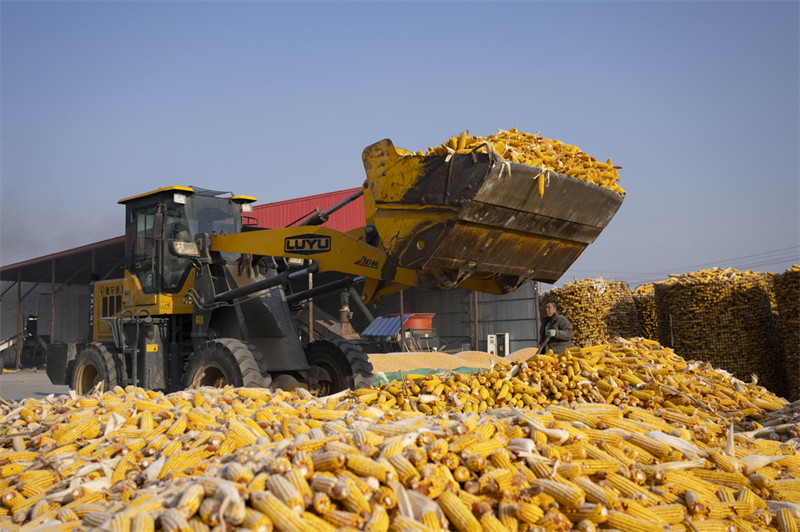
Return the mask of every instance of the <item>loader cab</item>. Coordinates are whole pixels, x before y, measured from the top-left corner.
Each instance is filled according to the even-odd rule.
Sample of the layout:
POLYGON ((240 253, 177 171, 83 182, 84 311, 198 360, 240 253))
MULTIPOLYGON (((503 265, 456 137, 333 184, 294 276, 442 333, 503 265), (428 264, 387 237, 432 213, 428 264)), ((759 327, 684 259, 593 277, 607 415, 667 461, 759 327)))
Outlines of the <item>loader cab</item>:
MULTIPOLYGON (((187 280, 191 277, 192 263, 191 259, 178 257, 171 253, 169 248, 171 240, 191 241, 199 234, 217 235, 241 232, 241 214, 255 198, 240 196, 218 197, 224 193, 189 187, 173 186, 118 201, 126 206, 126 233, 125 266, 133 286, 131 291, 135 293, 140 291, 144 298, 160 294, 180 294, 186 290, 187 280)), ((222 260, 235 260, 234 254, 223 254, 222 260)), ((159 308, 166 309, 163 301, 159 308)))

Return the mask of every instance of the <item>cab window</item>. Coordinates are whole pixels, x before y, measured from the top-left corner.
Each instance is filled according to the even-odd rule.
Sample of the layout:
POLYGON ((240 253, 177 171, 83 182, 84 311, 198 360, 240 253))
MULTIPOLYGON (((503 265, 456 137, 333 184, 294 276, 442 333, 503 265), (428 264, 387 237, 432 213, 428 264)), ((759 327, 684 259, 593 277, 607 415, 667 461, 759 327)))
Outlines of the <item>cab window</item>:
POLYGON ((158 256, 157 238, 154 233, 156 208, 147 209, 134 212, 134 230, 132 250, 132 273, 137 276, 144 292, 149 293, 155 292, 157 288, 156 267, 158 256))

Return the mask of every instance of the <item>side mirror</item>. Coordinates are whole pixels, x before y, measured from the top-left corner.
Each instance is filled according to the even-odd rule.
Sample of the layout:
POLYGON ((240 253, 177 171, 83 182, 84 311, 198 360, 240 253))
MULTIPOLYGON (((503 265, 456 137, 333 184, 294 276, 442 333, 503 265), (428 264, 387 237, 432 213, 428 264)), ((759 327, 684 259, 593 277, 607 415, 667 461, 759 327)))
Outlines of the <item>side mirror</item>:
POLYGON ((200 257, 200 252, 196 242, 188 242, 176 240, 170 240, 169 245, 170 253, 178 257, 183 258, 196 259, 200 257))

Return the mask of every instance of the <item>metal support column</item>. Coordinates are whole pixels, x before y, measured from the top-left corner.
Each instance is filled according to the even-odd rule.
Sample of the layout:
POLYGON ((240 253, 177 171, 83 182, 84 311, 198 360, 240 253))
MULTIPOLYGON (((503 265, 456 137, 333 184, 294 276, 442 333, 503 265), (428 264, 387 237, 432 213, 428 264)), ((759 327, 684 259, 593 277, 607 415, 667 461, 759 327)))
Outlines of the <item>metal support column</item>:
POLYGON ((401 351, 406 352, 406 335, 404 305, 404 290, 400 290, 399 294, 400 298, 400 314, 401 336, 401 351))
POLYGON ((17 289, 18 287, 17 294, 18 298, 17 305, 17 323, 16 327, 17 339, 16 350, 15 369, 19 368, 21 361, 21 354, 23 347, 24 336, 21 331, 22 295, 21 286, 22 282, 21 277, 21 269, 18 267, 17 289))
POLYGON ((51 344, 55 343, 55 297, 56 291, 55 284, 56 280, 55 279, 56 267, 55 260, 51 260, 51 287, 50 310, 50 342, 51 344))

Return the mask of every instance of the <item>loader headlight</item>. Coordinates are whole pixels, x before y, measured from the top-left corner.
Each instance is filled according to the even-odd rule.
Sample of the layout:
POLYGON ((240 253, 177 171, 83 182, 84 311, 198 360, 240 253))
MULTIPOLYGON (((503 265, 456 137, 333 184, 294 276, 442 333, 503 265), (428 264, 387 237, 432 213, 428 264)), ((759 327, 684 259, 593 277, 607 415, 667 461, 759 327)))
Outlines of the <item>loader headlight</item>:
POLYGON ((170 249, 172 254, 182 258, 198 258, 200 255, 198 247, 195 242, 189 242, 174 240, 170 240, 170 249))

